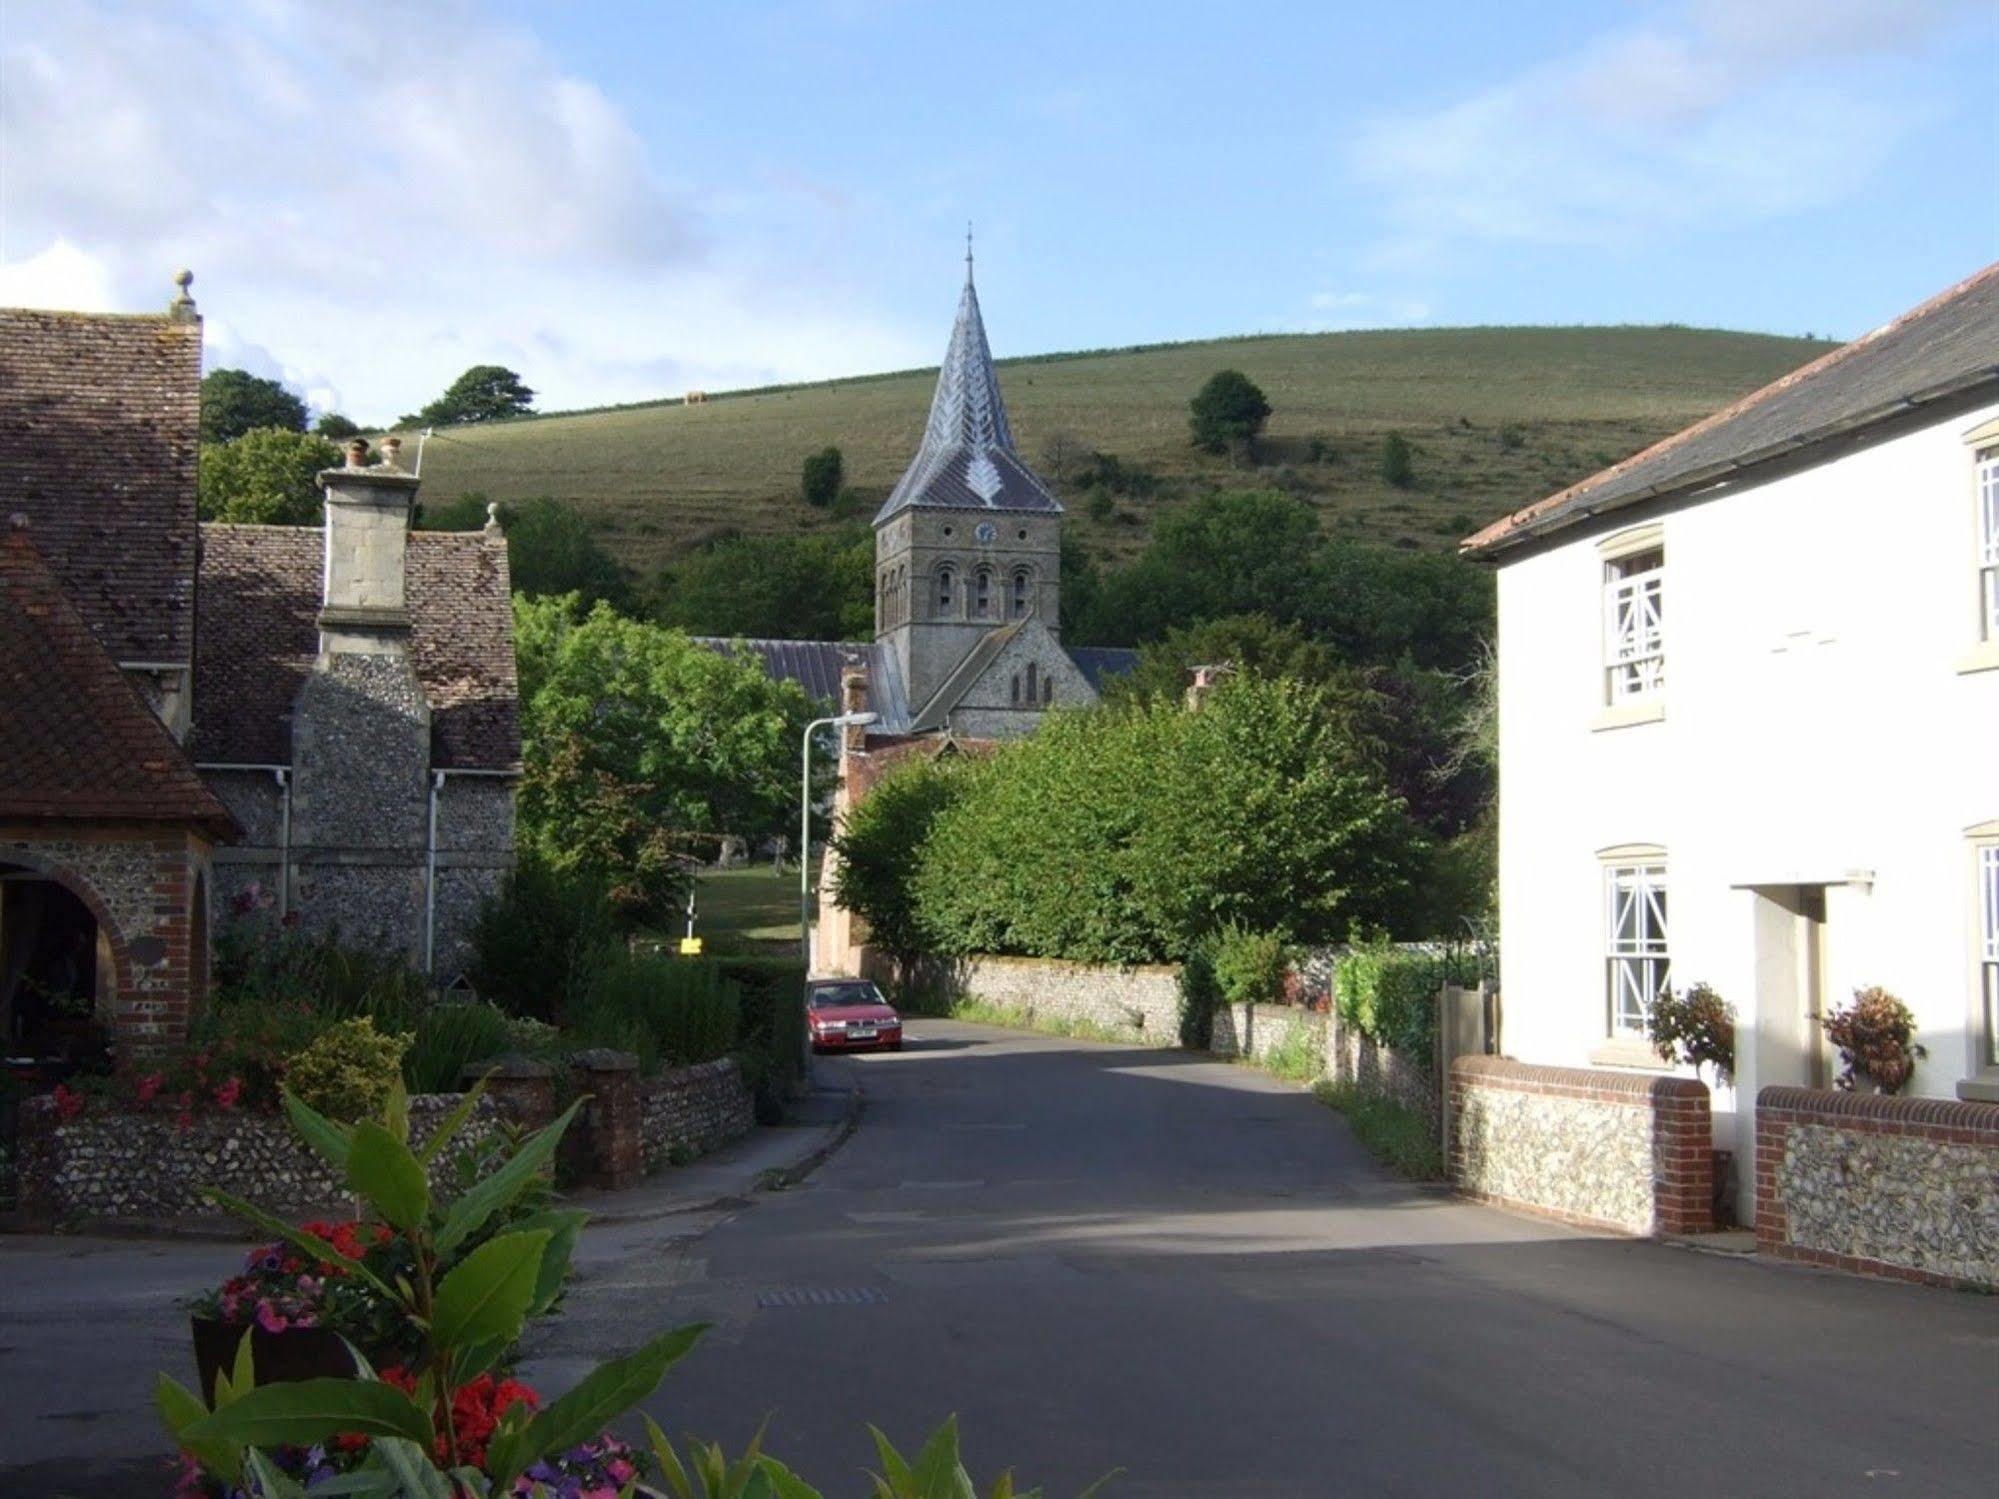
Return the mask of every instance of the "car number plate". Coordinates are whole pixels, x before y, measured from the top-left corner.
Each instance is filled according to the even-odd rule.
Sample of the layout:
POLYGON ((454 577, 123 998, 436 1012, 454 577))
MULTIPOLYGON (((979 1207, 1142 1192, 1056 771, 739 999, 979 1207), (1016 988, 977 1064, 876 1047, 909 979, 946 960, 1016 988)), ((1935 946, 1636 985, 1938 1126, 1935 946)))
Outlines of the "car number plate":
POLYGON ((861 1039, 874 1039, 877 1035, 877 1028, 871 1025, 850 1026, 847 1033, 850 1038, 861 1039))

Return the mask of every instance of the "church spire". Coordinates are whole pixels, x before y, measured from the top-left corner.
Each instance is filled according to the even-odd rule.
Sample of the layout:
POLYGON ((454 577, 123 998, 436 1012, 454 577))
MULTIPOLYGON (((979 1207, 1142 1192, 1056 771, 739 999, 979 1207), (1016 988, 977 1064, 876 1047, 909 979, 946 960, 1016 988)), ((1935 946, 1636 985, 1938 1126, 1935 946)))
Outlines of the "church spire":
POLYGON ((966 279, 919 451, 876 517, 876 525, 911 505, 1060 512, 1060 505, 1017 455, 986 335, 974 280, 971 229, 967 224, 966 279))

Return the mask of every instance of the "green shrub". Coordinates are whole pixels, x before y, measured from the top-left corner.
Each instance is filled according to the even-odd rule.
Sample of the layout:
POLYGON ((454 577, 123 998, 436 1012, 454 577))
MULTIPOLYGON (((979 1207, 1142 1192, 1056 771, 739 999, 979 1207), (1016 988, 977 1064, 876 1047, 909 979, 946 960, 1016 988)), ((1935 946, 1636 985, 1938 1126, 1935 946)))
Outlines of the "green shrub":
POLYGON ((514 1033, 507 1016, 496 1007, 486 1003, 445 1003, 432 1006, 419 1019, 409 1048, 402 1061, 405 1084, 410 1093, 443 1093, 459 1091, 465 1067, 514 1051, 514 1033))
POLYGON ((481 909, 473 930, 474 957, 468 974, 481 995, 509 1014, 556 1022, 586 999, 616 953, 612 911, 601 886, 584 873, 559 870, 525 846, 499 895, 481 909))
POLYGON ((1253 932, 1233 924, 1224 929, 1214 944, 1213 973, 1221 1001, 1228 1003, 1274 1003, 1282 1000, 1288 961, 1284 943, 1276 934, 1253 932))
POLYGON ((411 1040, 407 1035, 379 1033, 371 1019, 359 1017, 335 1023, 289 1061, 286 1076, 289 1090, 314 1109, 344 1123, 378 1115, 401 1076, 401 1059, 411 1040))
POLYGON ((1471 954, 1454 952, 1437 955, 1402 950, 1382 939, 1352 947, 1335 965, 1333 984, 1335 1005, 1342 1021, 1374 1042, 1417 1059, 1427 1058, 1435 1047, 1436 993, 1448 983, 1472 985, 1478 982, 1477 962, 1471 954))
POLYGON ((1381 473, 1384 480, 1395 487, 1409 487, 1414 481, 1412 449, 1401 433, 1391 432, 1384 438, 1381 457, 1381 473))
POLYGON ((345 943, 337 929, 312 934, 288 927, 274 917, 275 897, 253 885, 232 903, 232 917, 222 925, 215 938, 215 1007, 302 1005, 326 1019, 370 1018, 384 1032, 409 1032, 429 1000, 427 981, 395 952, 345 943))
POLYGON ((803 1077, 806 1063, 804 999, 805 967, 795 961, 773 958, 724 958, 715 961, 714 968, 740 991, 737 1051, 754 1094, 759 1122, 774 1123, 782 1118, 803 1077))
POLYGON ((1697 983, 1682 992, 1668 987, 1658 996, 1646 1018, 1649 1037, 1662 1059, 1693 1066, 1697 1072, 1704 1063, 1714 1066, 1718 1083, 1727 1084, 1733 1077, 1735 1009, 1706 983, 1697 983))
POLYGON ((843 483, 843 456, 840 447, 830 445, 804 458, 801 468, 801 493, 808 504, 821 509, 831 506, 839 494, 843 483))
POLYGON ((1178 979, 1179 999, 1179 1039, 1184 1047, 1205 1051, 1212 1043, 1214 1011, 1219 997, 1214 962, 1204 945, 1193 950, 1183 962, 1178 979))
POLYGON ((724 978, 715 963, 646 955, 620 956, 610 963, 588 1000, 574 1012, 567 1036, 571 1044, 583 1046, 606 1046, 634 1052, 648 1073, 665 1066, 693 1065, 726 1055, 737 1045, 740 1007, 738 986, 724 978))
POLYGON ((1293 1025, 1280 1042, 1265 1053, 1260 1062, 1264 1070, 1279 1078, 1300 1083, 1310 1082, 1324 1072, 1323 1032, 1316 1019, 1293 1025))

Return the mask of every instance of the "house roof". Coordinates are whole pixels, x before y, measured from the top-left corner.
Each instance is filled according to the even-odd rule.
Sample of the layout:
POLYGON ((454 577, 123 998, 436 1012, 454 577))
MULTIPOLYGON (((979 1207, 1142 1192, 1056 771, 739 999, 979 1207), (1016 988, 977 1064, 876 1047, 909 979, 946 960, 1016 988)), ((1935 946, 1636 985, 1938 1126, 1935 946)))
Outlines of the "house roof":
POLYGON ((1832 438, 1853 435, 1894 416, 1937 402, 1999 391, 1999 263, 1995 263, 1876 330, 1783 377, 1651 447, 1489 526, 1461 544, 1467 553, 1493 553, 1607 510, 1661 498, 1687 495, 1728 483, 1741 471, 1832 438))
POLYGON ((837 708, 840 701, 841 673, 850 665, 862 665, 868 672, 870 708, 879 715, 871 733, 900 734, 909 730, 909 708, 896 654, 880 643, 810 641, 757 638, 737 641, 719 637, 694 637, 695 644, 732 656, 738 646, 759 656, 770 678, 795 682, 815 701, 837 708))
POLYGON ((1015 447, 986 337, 968 256, 967 277, 919 451, 876 515, 877 527, 906 508, 933 507, 1060 513, 1061 507, 1041 480, 1020 460, 1015 447))
MULTIPOLYGON (((196 663, 191 750, 201 764, 290 764, 292 703, 318 655, 318 611, 322 600, 323 532, 315 528, 206 523, 200 529, 199 652, 196 663)), ((432 714, 433 764, 441 769, 517 770, 520 763, 519 709, 505 540, 483 534, 415 531, 409 535, 406 587, 412 661, 432 714)))
POLYGON ((191 316, 124 316, 0 309, 0 514, 26 513, 39 551, 115 662, 184 664, 192 654, 201 334, 199 321, 191 316))
POLYGON ((155 822, 197 827, 217 837, 232 837, 238 830, 231 815, 205 786, 184 753, 100 641, 56 574, 31 542, 32 523, 10 523, 0 542, 0 726, 0 817, 155 822))

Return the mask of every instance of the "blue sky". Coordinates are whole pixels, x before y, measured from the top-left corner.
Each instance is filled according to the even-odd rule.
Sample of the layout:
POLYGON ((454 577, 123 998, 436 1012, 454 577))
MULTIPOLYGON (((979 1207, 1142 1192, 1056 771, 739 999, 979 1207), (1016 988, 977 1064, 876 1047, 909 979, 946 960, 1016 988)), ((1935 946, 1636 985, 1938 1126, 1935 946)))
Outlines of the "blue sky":
POLYGON ((147 5, 104 0, 11 0, 0 21, 0 299, 141 308, 160 302, 175 264, 194 266, 213 357, 282 375, 321 403, 380 418, 418 403, 468 362, 498 358, 559 406, 932 362, 949 328, 965 220, 976 221, 980 282, 996 351, 1005 354, 1266 330, 1422 324, 1665 321, 1851 336, 1999 256, 1999 6, 1984 0, 1688 0, 1651 4, 928 4, 910 0, 807 0, 719 5, 353 0, 340 32, 303 0, 147 5))

